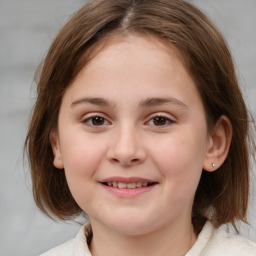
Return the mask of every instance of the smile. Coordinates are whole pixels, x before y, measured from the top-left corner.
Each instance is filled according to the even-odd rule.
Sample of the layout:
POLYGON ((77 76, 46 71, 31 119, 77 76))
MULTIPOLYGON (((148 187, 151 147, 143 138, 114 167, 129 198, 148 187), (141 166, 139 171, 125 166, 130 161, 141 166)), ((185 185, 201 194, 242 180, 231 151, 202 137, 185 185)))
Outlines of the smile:
POLYGON ((123 189, 134 189, 144 187, 152 186, 152 185, 156 183, 152 182, 133 182, 129 183, 113 181, 114 182, 104 182, 103 184, 107 186, 112 187, 123 189))
POLYGON ((159 183, 154 181, 142 178, 136 177, 129 177, 131 178, 123 177, 112 177, 105 179, 100 182, 103 187, 109 192, 114 195, 118 197, 125 198, 133 198, 139 196, 148 192, 152 190, 152 189, 159 183))

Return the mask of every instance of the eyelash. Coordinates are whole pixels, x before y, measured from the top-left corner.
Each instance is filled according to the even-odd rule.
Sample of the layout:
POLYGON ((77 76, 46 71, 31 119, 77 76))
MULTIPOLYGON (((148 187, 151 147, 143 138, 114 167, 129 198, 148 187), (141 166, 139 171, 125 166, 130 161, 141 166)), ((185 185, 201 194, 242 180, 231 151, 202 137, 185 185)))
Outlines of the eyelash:
POLYGON ((89 126, 92 127, 100 127, 104 125, 106 125, 106 121, 108 124, 111 124, 106 118, 100 115, 94 115, 92 116, 91 116, 82 121, 82 123, 84 123, 89 126), (99 125, 95 125, 91 122, 94 122, 92 121, 98 118, 100 118, 103 122, 103 124, 99 125))
POLYGON ((153 122, 153 124, 152 125, 156 127, 165 127, 171 125, 173 122, 174 124, 174 121, 168 117, 167 117, 163 115, 159 114, 154 116, 146 123, 148 123, 153 122), (164 124, 160 125, 156 125, 154 122, 155 121, 160 121, 160 122, 164 121, 164 124), (160 120, 157 120, 158 119, 160 120))
MULTIPOLYGON (((95 115, 88 117, 81 122, 83 123, 90 127, 101 127, 106 125, 110 125, 111 123, 104 117, 100 115, 95 115), (104 123, 101 123, 98 125, 93 124, 93 121, 101 121, 104 123), (98 118, 101 120, 96 120, 98 118)), ((168 117, 164 116, 165 115, 157 114, 159 115, 152 116, 146 123, 146 124, 150 124, 150 122, 152 126, 159 127, 165 127, 170 125, 175 122, 174 121, 168 117), (155 121, 165 122, 163 123, 165 124, 156 125, 155 121)))

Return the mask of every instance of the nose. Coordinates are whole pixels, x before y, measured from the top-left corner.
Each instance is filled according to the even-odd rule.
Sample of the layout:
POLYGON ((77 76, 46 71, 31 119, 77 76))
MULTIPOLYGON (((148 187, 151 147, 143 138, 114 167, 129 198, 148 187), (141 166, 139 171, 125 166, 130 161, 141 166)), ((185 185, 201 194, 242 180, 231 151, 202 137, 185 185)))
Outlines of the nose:
POLYGON ((140 164, 144 162, 146 158, 146 152, 141 139, 138 132, 133 128, 127 127, 123 127, 113 133, 112 141, 107 153, 107 157, 109 161, 115 164, 119 164, 122 166, 127 167, 136 165, 140 164))

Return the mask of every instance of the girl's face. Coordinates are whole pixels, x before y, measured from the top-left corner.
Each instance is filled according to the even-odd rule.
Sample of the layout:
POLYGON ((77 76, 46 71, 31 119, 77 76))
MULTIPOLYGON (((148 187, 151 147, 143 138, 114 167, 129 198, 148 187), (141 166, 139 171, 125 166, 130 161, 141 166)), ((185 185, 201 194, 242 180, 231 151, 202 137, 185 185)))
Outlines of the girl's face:
POLYGON ((116 39, 106 45, 104 49, 86 65, 65 93, 60 110, 57 130, 51 134, 51 141, 55 157, 54 164, 56 168, 64 168, 67 180, 71 193, 78 204, 89 216, 93 227, 97 225, 109 229, 125 234, 142 234, 174 226, 179 227, 185 223, 191 223, 192 206, 195 193, 211 142, 208 136, 204 108, 194 82, 184 67, 175 50, 156 40, 135 36, 116 39))

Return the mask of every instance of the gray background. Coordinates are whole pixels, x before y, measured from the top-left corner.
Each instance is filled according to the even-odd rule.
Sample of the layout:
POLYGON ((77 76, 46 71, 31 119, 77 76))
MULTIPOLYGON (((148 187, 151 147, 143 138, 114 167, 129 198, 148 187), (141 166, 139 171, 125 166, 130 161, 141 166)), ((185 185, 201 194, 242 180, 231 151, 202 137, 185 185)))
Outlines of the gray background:
MULTIPOLYGON (((33 81, 33 75, 36 67, 45 55, 50 44, 56 33, 73 12, 87 1, 79 0, 0 0, 0 174, 0 241, 1 255, 16 255, 25 256, 36 255, 48 249, 73 237, 79 228, 78 224, 72 222, 68 223, 57 223, 50 220, 37 210, 33 201, 31 190, 31 184, 27 165, 23 166, 22 155, 22 149, 28 123, 31 108, 35 95, 35 85, 33 81)), ((208 14, 223 33, 227 40, 233 53, 242 87, 248 96, 247 100, 250 105, 255 117, 256 111, 256 23, 256 0, 197 0, 193 2, 208 14)), ((242 234, 256 242, 256 217, 251 206, 250 213, 252 227, 242 227, 242 234)), ((252 198, 255 198, 255 192, 252 192, 252 198)), ((253 181, 255 188, 255 177, 253 181)), ((255 200, 251 205, 255 205, 255 200)))

